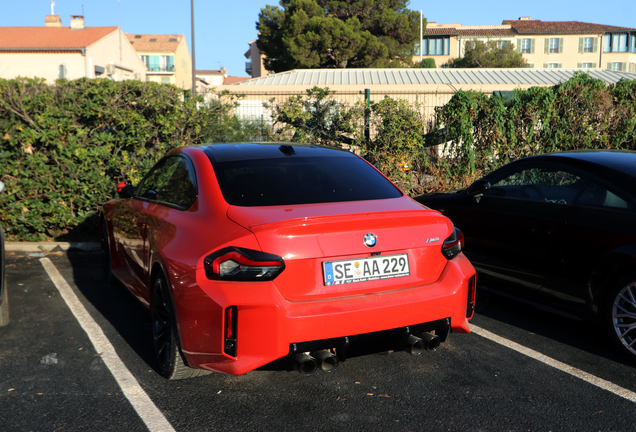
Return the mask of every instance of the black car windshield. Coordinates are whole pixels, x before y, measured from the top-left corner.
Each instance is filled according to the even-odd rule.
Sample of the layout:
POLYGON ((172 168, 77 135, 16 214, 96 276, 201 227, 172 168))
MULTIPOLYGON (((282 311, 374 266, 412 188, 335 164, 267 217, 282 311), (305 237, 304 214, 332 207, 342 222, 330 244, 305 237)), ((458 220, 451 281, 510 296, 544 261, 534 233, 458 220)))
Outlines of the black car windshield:
POLYGON ((214 167, 224 199, 231 205, 244 206, 271 206, 387 199, 403 196, 397 188, 363 160, 353 157, 286 157, 231 161, 214 163, 214 167))

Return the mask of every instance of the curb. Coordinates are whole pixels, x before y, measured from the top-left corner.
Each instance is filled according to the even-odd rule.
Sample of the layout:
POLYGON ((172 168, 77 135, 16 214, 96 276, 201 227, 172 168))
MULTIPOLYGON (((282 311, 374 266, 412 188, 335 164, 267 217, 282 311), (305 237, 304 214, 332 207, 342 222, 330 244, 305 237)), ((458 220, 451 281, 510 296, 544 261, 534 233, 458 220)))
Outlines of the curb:
POLYGON ((60 252, 67 251, 71 249, 78 249, 84 251, 97 251, 101 250, 101 244, 98 242, 5 242, 5 251, 10 252, 60 252))

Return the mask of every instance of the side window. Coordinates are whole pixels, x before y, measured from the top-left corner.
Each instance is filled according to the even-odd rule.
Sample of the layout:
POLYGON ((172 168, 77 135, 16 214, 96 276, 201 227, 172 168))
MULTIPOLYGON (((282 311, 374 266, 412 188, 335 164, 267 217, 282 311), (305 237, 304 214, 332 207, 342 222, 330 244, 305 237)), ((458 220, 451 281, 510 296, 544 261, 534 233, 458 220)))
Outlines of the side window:
POLYGON ((633 210, 634 208, 634 204, 621 197, 616 193, 609 190, 600 184, 594 181, 590 181, 587 187, 583 191, 577 202, 578 205, 607 208, 633 210))
POLYGON ((178 206, 184 208, 190 207, 197 197, 196 177, 192 166, 187 158, 179 156, 171 156, 160 161, 150 172, 144 179, 137 190, 137 196, 145 199, 178 206))
POLYGON ((576 174, 560 169, 547 166, 538 166, 530 167, 526 166, 505 174, 501 177, 493 180, 492 188, 484 194, 516 199, 564 204, 572 204, 575 198, 585 183, 586 179, 576 174))

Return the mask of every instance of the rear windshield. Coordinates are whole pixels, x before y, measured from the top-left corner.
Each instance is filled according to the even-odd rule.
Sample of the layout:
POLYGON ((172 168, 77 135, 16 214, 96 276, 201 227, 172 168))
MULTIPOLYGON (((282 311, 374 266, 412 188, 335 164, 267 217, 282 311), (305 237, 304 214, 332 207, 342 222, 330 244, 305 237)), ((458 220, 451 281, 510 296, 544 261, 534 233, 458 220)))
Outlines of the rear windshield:
POLYGON ((229 204, 239 206, 269 206, 388 199, 402 196, 401 192, 373 168, 361 159, 352 157, 289 157, 281 158, 219 162, 213 164, 224 198, 229 204))

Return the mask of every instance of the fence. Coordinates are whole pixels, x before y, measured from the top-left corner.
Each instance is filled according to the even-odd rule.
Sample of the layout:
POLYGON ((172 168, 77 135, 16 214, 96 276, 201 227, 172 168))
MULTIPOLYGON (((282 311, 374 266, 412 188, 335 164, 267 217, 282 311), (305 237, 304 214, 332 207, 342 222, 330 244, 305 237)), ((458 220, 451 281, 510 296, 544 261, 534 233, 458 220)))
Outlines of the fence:
MULTIPOLYGON (((238 100, 238 105, 235 109, 235 113, 239 119, 259 122, 270 127, 275 127, 272 110, 264 105, 272 100, 276 104, 281 104, 289 97, 306 95, 305 91, 266 91, 244 90, 238 88, 231 91, 232 95, 241 96, 238 100)), ((455 93, 454 91, 434 92, 388 91, 372 91, 369 99, 371 103, 380 101, 386 97, 405 100, 414 106, 418 106, 423 120, 429 129, 434 123, 435 115, 435 108, 446 105, 455 93)), ((365 92, 357 90, 335 90, 331 98, 346 106, 352 106, 356 103, 365 103, 365 92)), ((429 132, 425 129, 424 133, 429 132)))

